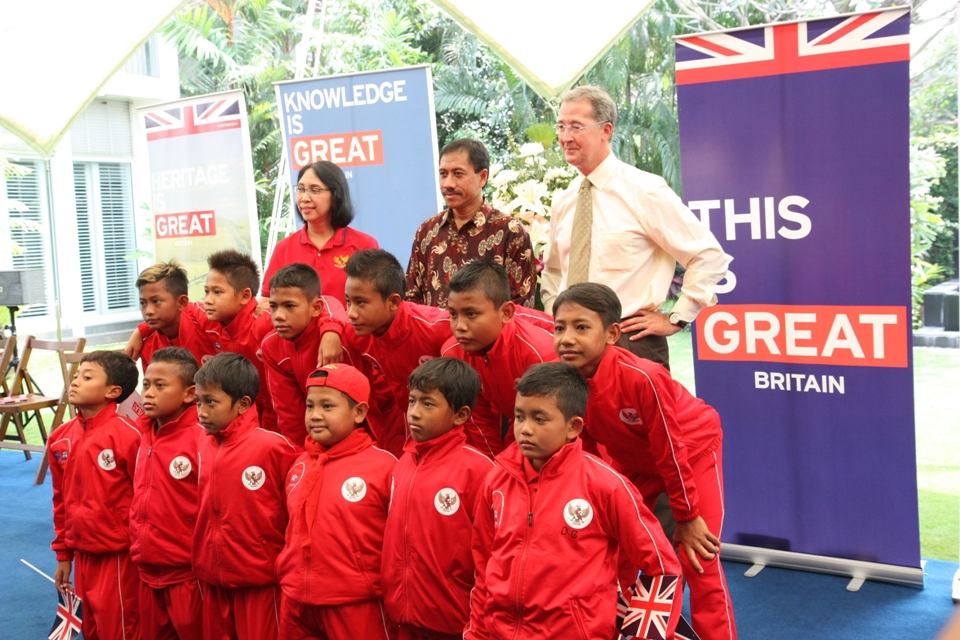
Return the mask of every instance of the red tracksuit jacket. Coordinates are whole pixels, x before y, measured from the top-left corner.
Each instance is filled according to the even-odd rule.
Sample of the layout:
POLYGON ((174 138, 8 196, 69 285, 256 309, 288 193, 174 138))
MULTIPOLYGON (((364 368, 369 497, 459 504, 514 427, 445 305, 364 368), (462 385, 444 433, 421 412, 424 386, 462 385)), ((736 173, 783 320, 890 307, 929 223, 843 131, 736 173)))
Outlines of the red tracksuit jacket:
POLYGON ((128 550, 130 546, 129 516, 137 454, 141 440, 141 433, 132 421, 117 414, 117 404, 110 403, 89 420, 80 415, 57 428, 48 438, 48 456, 53 488, 53 507, 55 538, 51 546, 56 553, 58 561, 72 560, 76 551, 91 554, 109 553, 128 550))
POLYGON ((160 349, 173 346, 186 348, 193 354, 199 366, 207 359, 216 354, 212 344, 191 314, 187 313, 180 313, 178 337, 172 340, 165 334, 159 331, 153 331, 144 336, 143 327, 147 327, 149 332, 149 326, 144 323, 140 324, 140 331, 144 341, 139 355, 144 372, 149 365, 155 352, 160 349))
POLYGON ((700 399, 693 396, 660 365, 615 346, 607 348, 594 376, 588 380, 590 390, 585 426, 590 437, 604 446, 616 469, 632 480, 646 500, 651 500, 664 491, 668 494, 675 519, 682 522, 693 520, 699 515, 697 493, 690 464, 715 449, 723 439, 718 413, 700 399))
POLYGON ((198 422, 196 404, 191 404, 180 417, 157 429, 155 420, 144 417, 137 421, 143 435, 139 450, 134 481, 134 494, 130 512, 131 558, 138 566, 141 579, 151 587, 160 588, 186 581, 194 577, 191 565, 192 546, 197 518, 198 504, 198 475, 197 452, 198 445, 205 432, 198 422))
POLYGON ((283 545, 287 516, 284 501, 284 482, 287 471, 297 456, 297 450, 282 435, 258 427, 256 408, 252 407, 217 435, 206 435, 201 438, 198 455, 199 479, 199 504, 196 529, 193 541, 192 563, 195 575, 201 580, 225 588, 261 586, 277 583, 275 561, 283 545))
MULTIPOLYGON (((442 355, 464 360, 478 372, 482 387, 481 395, 503 416, 507 418, 510 425, 497 450, 501 451, 504 445, 514 441, 512 428, 516 395, 516 383, 531 366, 539 363, 556 361, 558 357, 553 345, 552 319, 549 332, 542 325, 516 315, 512 321, 504 325, 497 339, 486 353, 468 353, 461 348, 454 338, 447 342, 442 355)), ((497 424, 497 435, 499 440, 500 430, 497 424)))
POLYGON ((336 605, 380 599, 382 595, 380 571, 384 529, 391 486, 391 474, 397 459, 391 454, 375 447, 373 439, 365 429, 359 427, 343 440, 327 450, 313 443, 307 443, 308 451, 299 456, 287 475, 286 502, 290 517, 284 546, 276 564, 284 596, 308 605, 336 605))
MULTIPOLYGON (((295 340, 285 340, 273 330, 262 339, 260 351, 267 378, 261 378, 261 385, 265 385, 273 400, 274 409, 277 416, 279 432, 299 448, 307 434, 305 427, 306 393, 305 383, 309 374, 318 368, 318 355, 322 333, 320 323, 312 323, 295 340)), ((346 316, 341 302, 322 296, 323 307, 320 318, 332 318, 333 322, 323 321, 324 328, 332 328, 335 321, 340 329, 337 333, 342 335, 342 328, 346 323, 346 316)))
POLYGON ((443 345, 451 336, 448 311, 437 308, 402 301, 392 323, 382 336, 358 336, 352 327, 345 328, 343 335, 353 366, 363 371, 372 382, 379 372, 385 380, 389 397, 372 397, 370 402, 384 405, 391 402, 398 408, 391 415, 400 422, 380 425, 378 440, 388 451, 401 456, 407 433, 405 415, 409 394, 407 386, 409 375, 421 364, 440 355, 443 345))
MULTIPOLYGON (((579 439, 563 447, 542 466, 539 476, 527 464, 515 443, 497 457, 497 468, 489 473, 482 488, 472 541, 476 568, 476 585, 471 595, 471 617, 463 638, 599 639, 616 637, 618 554, 622 551, 633 565, 650 575, 681 575, 680 565, 656 518, 643 505, 639 494, 629 482, 599 459, 583 452, 579 439)), ((673 603, 672 627, 679 617, 682 599, 678 594, 673 603)))
POLYGON ((393 472, 393 489, 383 546, 383 570, 384 600, 389 617, 394 621, 447 634, 461 634, 469 616, 469 594, 474 582, 474 568, 470 542, 478 494, 485 477, 494 467, 492 460, 466 443, 464 428, 460 426, 441 436, 426 442, 407 441, 404 453, 393 472))
MULTIPOLYGON (((187 306, 183 313, 189 316, 191 323, 195 328, 189 331, 199 331, 204 335, 214 354, 226 352, 241 354, 256 366, 260 379, 260 391, 256 400, 258 411, 261 416, 261 426, 272 431, 279 431, 277 418, 269 392, 266 371, 260 352, 260 346, 265 336, 273 330, 269 312, 265 312, 254 318, 253 313, 257 306, 257 299, 252 299, 228 325, 208 320, 202 304, 194 302, 187 306)), ((343 330, 343 322, 331 316, 329 308, 326 304, 316 322, 321 333, 332 331, 342 336, 343 330)), ((149 336, 152 331, 146 323, 140 323, 139 328, 142 336, 149 336)), ((181 320, 181 331, 187 326, 181 320)))
POLYGON ((524 307, 517 306, 515 312, 514 317, 522 319, 529 323, 534 325, 547 331, 553 336, 554 332, 555 323, 552 315, 540 310, 524 307))

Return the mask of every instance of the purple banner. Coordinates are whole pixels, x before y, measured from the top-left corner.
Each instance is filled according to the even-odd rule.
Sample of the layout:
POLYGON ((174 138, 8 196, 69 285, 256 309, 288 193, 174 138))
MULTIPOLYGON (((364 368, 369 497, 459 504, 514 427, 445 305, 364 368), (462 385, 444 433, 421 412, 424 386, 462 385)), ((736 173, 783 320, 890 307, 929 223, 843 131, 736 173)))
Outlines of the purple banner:
POLYGON ((734 259, 720 304, 704 310, 695 325, 697 394, 718 409, 723 421, 726 510, 723 537, 725 543, 914 568, 920 566, 914 427, 911 316, 909 184, 909 9, 896 10, 680 38, 676 47, 684 198, 734 259))

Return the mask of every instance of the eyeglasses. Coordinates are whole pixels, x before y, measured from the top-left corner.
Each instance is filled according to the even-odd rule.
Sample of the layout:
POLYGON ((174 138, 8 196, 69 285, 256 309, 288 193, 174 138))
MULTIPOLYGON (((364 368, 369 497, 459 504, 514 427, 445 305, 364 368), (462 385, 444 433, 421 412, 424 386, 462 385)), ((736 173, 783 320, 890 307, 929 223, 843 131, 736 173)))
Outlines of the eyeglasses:
POLYGON ((573 124, 569 125, 559 124, 554 124, 554 131, 559 135, 567 132, 573 135, 579 135, 585 130, 592 127, 601 126, 610 121, 603 121, 587 125, 573 124))
POLYGON ((324 192, 328 192, 333 190, 328 188, 314 187, 306 188, 298 185, 295 189, 296 193, 301 196, 308 193, 312 196, 317 196, 324 192))

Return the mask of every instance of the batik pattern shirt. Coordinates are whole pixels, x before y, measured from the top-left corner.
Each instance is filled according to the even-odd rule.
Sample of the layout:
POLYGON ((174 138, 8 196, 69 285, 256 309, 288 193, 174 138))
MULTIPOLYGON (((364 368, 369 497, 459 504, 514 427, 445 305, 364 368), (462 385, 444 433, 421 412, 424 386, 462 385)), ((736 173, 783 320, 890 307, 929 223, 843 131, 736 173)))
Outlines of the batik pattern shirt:
POLYGON ((530 237, 520 221, 494 209, 485 202, 478 212, 458 229, 455 224, 453 211, 448 209, 422 223, 415 235, 406 277, 406 299, 424 305, 445 308, 447 300, 447 284, 463 264, 475 259, 492 259, 505 267, 510 280, 512 301, 521 306, 533 307, 537 273, 530 237))

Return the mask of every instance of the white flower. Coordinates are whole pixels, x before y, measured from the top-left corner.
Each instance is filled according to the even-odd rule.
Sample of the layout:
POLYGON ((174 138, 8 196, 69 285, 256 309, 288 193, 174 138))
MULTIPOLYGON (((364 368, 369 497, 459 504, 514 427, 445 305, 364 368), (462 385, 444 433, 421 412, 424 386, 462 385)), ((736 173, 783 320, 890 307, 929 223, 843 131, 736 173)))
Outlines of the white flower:
POLYGON ((544 182, 550 182, 556 180, 567 179, 571 178, 569 173, 564 167, 552 167, 546 171, 544 178, 544 182))
POLYGON ((536 257, 539 258, 543 247, 547 242, 549 234, 549 221, 545 218, 537 216, 527 224, 527 230, 530 237, 531 243, 535 250, 536 257))
POLYGON ((503 164, 495 163, 490 166, 488 178, 492 179, 495 176, 503 169, 503 164))
POLYGON ((545 150, 541 143, 533 142, 522 145, 517 153, 518 157, 524 158, 529 156, 533 156, 541 153, 545 150))
POLYGON ((547 212, 541 199, 549 195, 546 187, 541 183, 534 180, 529 180, 516 186, 515 191, 517 197, 507 206, 511 210, 516 210, 522 212, 532 212, 541 216, 545 216, 547 212))
POLYGON ((506 169, 499 172, 493 180, 494 187, 499 188, 504 186, 511 182, 515 181, 520 175, 517 171, 510 169, 506 169))

